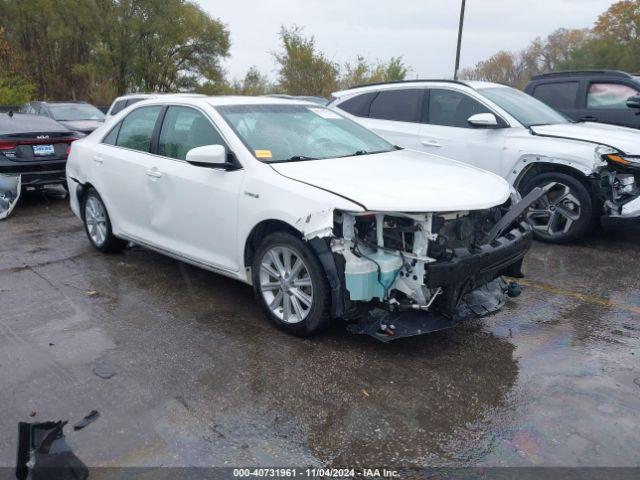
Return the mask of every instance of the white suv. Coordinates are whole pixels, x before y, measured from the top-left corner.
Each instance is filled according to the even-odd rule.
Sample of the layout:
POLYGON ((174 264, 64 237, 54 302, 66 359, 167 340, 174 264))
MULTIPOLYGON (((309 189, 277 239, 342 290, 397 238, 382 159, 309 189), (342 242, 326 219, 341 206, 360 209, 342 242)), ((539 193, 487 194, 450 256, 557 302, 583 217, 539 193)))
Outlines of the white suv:
POLYGON ((518 197, 501 177, 448 159, 397 148, 366 128, 333 111, 313 103, 263 97, 172 97, 142 101, 113 117, 87 137, 73 143, 66 168, 72 211, 84 221, 88 238, 96 249, 106 252, 122 248, 127 240, 252 285, 268 317, 280 328, 304 335, 325 327, 334 318, 349 319, 352 331, 368 333, 385 340, 451 327, 464 318, 483 315, 501 308, 506 295, 517 296, 518 286, 506 284, 500 275, 519 276, 522 260, 531 243, 532 231, 521 215, 531 199, 514 204, 518 197))
POLYGON ((493 172, 503 177, 523 194, 539 186, 548 192, 526 214, 538 239, 565 244, 584 234, 597 218, 606 226, 640 223, 640 131, 622 127, 593 123, 575 123, 536 99, 510 87, 484 82, 431 81, 427 80, 370 85, 334 93, 330 107, 345 112, 353 119, 378 133, 394 144, 455 159, 493 172))

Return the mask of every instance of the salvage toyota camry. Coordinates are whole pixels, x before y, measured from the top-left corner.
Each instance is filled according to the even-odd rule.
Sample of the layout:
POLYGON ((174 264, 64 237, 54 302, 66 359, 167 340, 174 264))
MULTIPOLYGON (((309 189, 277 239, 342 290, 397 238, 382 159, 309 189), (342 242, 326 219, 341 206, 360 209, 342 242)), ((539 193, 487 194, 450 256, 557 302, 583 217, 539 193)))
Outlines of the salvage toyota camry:
POLYGON ((498 176, 449 159, 399 148, 334 111, 308 102, 270 98, 216 97, 178 97, 143 101, 114 116, 92 134, 74 143, 66 168, 72 211, 84 221, 89 241, 100 251, 111 252, 132 242, 250 284, 269 319, 284 330, 301 335, 314 333, 338 318, 346 320, 349 329, 385 340, 451 327, 466 318, 485 315, 500 308, 508 295, 517 296, 519 289, 516 283, 507 283, 501 275, 519 276, 523 258, 529 247, 533 233, 521 215, 540 192, 535 192, 522 199, 498 176))

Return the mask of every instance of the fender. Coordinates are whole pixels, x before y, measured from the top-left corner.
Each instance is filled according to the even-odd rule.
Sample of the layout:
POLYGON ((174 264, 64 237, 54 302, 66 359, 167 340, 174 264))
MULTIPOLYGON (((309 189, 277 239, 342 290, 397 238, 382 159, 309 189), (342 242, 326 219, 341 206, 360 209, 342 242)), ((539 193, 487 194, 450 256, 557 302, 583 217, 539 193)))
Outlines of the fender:
POLYGON ((586 177, 588 177, 594 173, 594 169, 590 169, 579 163, 574 161, 546 155, 532 154, 525 154, 520 157, 508 174, 506 180, 512 185, 517 187, 519 183, 526 174, 535 164, 557 165, 562 165, 570 168, 580 173, 586 177))

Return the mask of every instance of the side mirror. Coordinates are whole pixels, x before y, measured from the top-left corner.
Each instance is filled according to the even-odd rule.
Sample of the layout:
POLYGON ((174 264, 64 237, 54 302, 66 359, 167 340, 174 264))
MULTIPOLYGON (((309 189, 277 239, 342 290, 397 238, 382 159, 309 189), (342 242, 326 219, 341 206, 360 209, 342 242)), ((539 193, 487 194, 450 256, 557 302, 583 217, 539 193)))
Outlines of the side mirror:
POLYGON ((627 107, 632 108, 640 108, 640 96, 633 96, 629 98, 628 98, 626 102, 627 107))
POLYGON ((469 125, 476 128, 498 128, 499 126, 498 121, 496 117, 493 113, 479 113, 471 116, 467 120, 469 125))
POLYGON ((191 164, 200 167, 217 168, 226 169, 231 165, 227 162, 227 153, 225 147, 221 145, 206 145, 204 146, 194 148, 188 151, 186 155, 186 161, 191 164))

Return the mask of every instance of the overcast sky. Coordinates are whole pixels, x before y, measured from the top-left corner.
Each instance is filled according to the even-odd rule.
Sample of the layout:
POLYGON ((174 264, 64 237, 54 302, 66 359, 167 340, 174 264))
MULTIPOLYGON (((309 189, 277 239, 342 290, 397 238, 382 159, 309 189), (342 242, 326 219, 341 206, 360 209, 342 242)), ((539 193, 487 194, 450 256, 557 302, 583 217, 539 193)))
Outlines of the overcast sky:
MULTIPOLYGON (((228 25, 231 33, 231 56, 224 64, 231 78, 242 78, 249 67, 254 65, 275 79, 275 68, 273 59, 269 52, 279 48, 277 33, 281 25, 304 25, 306 35, 314 35, 320 48, 333 60, 341 64, 354 59, 360 54, 371 60, 402 56, 406 64, 412 68, 410 78, 452 77, 453 72, 460 0, 226 0, 197 0, 205 10, 228 25)), ((502 49, 513 50, 521 49, 537 36, 545 36, 559 27, 574 28, 591 27, 599 14, 606 10, 615 0, 467 0, 467 4, 461 62, 462 67, 471 66, 502 49)))

